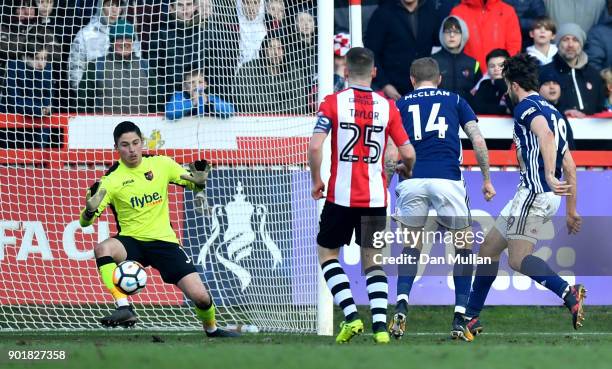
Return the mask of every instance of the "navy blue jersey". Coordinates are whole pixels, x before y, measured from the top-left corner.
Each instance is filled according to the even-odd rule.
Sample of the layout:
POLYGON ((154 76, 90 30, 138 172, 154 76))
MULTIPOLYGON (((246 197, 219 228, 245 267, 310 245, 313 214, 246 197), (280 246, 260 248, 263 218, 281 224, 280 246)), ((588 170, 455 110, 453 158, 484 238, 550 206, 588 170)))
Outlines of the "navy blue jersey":
POLYGON ((464 99, 455 93, 440 89, 429 87, 417 89, 397 100, 397 106, 400 111, 405 130, 410 135, 412 143, 415 149, 417 158, 412 174, 412 178, 440 178, 452 180, 458 180, 462 179, 460 168, 462 157, 462 148, 459 134, 459 130, 467 123, 471 121, 477 121, 476 115, 464 99))
POLYGON ((557 153, 556 158, 555 176, 560 180, 562 173, 562 167, 563 157, 567 148, 567 125, 562 115, 558 110, 539 95, 534 93, 528 96, 517 105, 514 110, 514 139, 517 149, 517 157, 520 165, 521 185, 536 193, 550 192, 551 191, 545 179, 545 171, 544 164, 537 137, 531 130, 531 124, 534 118, 540 116, 545 118, 551 131, 554 133, 557 153))

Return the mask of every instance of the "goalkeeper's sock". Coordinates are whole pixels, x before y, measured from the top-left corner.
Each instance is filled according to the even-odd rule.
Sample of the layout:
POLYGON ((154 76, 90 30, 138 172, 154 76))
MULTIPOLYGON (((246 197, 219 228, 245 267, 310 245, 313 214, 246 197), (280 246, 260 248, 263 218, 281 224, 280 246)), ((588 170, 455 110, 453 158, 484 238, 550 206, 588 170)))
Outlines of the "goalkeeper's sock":
POLYGON ((374 333, 382 332, 386 332, 387 307, 388 303, 388 284, 387 277, 381 266, 374 266, 365 270, 366 278, 366 284, 372 317, 372 329, 374 333))
POLYGON ((194 308, 197 316, 202 322, 207 333, 212 333, 217 330, 215 317, 216 309, 214 303, 210 302, 212 303, 207 307, 201 308, 197 306, 194 308))
POLYGON ((102 280, 107 289, 110 291, 118 307, 119 306, 128 306, 129 302, 126 294, 122 293, 113 283, 113 275, 114 271, 117 265, 111 256, 103 256, 96 259, 96 263, 102 280))
POLYGON ((329 288, 334 298, 335 303, 342 309, 345 316, 345 321, 348 322, 358 319, 359 315, 351 292, 349 280, 342 267, 337 259, 330 259, 321 264, 322 272, 329 288))

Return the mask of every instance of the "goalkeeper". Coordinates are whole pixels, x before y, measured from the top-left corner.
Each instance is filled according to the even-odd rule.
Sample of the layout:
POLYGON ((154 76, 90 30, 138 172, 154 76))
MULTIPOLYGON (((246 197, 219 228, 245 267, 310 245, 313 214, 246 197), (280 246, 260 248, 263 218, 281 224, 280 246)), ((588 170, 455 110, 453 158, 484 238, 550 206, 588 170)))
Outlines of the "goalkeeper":
POLYGON ((123 121, 116 126, 113 134, 116 149, 121 158, 107 171, 105 175, 88 190, 85 209, 81 212, 80 221, 81 226, 90 226, 109 204, 116 218, 119 233, 95 246, 96 263, 103 282, 114 298, 118 308, 110 315, 103 317, 100 322, 105 327, 132 326, 137 322, 137 317, 125 294, 114 285, 112 276, 117 263, 126 260, 137 261, 145 266, 149 265, 158 270, 164 282, 174 284, 195 304, 195 313, 202 322, 207 336, 212 337, 236 336, 237 334, 217 328, 215 318, 215 306, 209 293, 200 278, 190 258, 180 245, 170 223, 168 201, 168 187, 170 183, 186 187, 196 192, 204 190, 210 166, 206 161, 200 161, 190 164, 190 171, 186 170, 168 156, 142 156, 143 142, 140 129, 133 122, 123 121))

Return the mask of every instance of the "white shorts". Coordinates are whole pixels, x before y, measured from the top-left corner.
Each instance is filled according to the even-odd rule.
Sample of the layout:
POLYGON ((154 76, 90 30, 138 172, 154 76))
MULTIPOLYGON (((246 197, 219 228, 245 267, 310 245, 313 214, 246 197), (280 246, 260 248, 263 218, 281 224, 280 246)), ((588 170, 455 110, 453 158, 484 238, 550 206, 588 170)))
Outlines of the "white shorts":
POLYGON ((557 212, 561 201, 561 197, 556 195, 552 192, 539 193, 535 193, 524 187, 520 187, 514 197, 502 210, 500 215, 496 221, 496 227, 505 239, 517 239, 526 240, 534 243, 543 238, 543 234, 546 230, 546 225, 557 212))
POLYGON ((406 226, 420 228, 425 225, 430 208, 435 210, 437 214, 437 222, 444 227, 451 230, 458 229, 463 229, 471 225, 471 216, 469 208, 469 201, 463 179, 458 181, 436 178, 414 178, 401 182, 396 188, 397 200, 396 204, 395 219, 406 226))

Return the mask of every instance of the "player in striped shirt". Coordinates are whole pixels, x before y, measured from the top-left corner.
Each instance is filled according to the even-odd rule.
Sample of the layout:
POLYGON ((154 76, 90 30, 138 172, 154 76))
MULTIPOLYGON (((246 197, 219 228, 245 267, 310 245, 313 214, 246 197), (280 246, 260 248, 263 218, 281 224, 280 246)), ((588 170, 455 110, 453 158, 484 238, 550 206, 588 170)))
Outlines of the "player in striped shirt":
POLYGON ((464 335, 470 340, 483 329, 478 319, 489 290, 498 272, 500 255, 507 246, 511 268, 531 278, 560 297, 572 315, 574 329, 579 329, 584 318, 583 305, 586 290, 580 284, 571 286, 549 267, 546 262, 532 253, 545 224, 558 210, 562 196, 566 196, 566 222, 569 234, 575 234, 580 230, 581 219, 576 209, 576 168, 566 141, 566 123, 558 110, 538 94, 538 65, 535 59, 525 54, 520 54, 507 60, 504 65, 503 74, 508 86, 508 93, 514 105, 514 139, 517 149, 517 156, 520 166, 520 182, 515 196, 503 209, 494 227, 488 234, 479 252, 480 256, 492 258, 493 263, 478 265, 467 307, 464 335), (566 181, 561 181, 562 174, 566 181))
POLYGON ((400 116, 394 102, 373 91, 369 86, 376 73, 373 53, 366 48, 354 47, 347 54, 347 79, 350 87, 327 97, 321 103, 316 124, 309 148, 309 161, 312 179, 312 195, 315 200, 326 198, 320 221, 320 230, 317 238, 319 259, 324 276, 337 304, 343 309, 345 320, 336 339, 337 343, 346 343, 355 335, 363 332, 363 323, 359 316, 352 296, 349 281, 338 259, 339 251, 342 246, 349 243, 354 230, 357 244, 361 246, 362 266, 366 276, 366 284, 373 321, 374 340, 378 343, 389 343, 389 336, 386 330, 386 317, 388 285, 386 275, 380 266, 374 264, 374 257, 380 250, 373 248, 373 233, 386 229, 387 179, 383 169, 383 154, 397 162, 397 150, 403 162, 402 170, 408 176, 415 160, 414 150, 402 125, 400 116), (329 133, 331 133, 331 174, 325 196, 325 185, 321 178, 322 146, 329 133), (389 136, 398 148, 386 153, 389 136))

